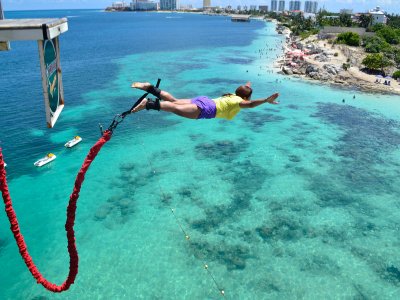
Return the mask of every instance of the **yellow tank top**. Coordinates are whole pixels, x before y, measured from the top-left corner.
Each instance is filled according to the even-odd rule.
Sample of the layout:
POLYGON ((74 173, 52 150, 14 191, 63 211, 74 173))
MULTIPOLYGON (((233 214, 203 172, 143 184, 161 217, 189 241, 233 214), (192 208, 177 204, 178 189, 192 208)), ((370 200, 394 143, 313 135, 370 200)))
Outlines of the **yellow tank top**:
POLYGON ((240 97, 235 95, 226 95, 228 96, 223 96, 214 100, 216 104, 216 118, 224 118, 229 120, 233 119, 240 110, 241 109, 239 104, 244 100, 240 97))

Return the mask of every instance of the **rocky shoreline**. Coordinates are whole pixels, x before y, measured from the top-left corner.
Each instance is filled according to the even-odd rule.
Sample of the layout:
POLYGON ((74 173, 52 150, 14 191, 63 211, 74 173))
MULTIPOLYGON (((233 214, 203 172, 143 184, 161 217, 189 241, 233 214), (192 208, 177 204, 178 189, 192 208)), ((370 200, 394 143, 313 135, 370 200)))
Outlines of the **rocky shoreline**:
POLYGON ((289 76, 292 76, 347 89, 352 89, 372 93, 400 94, 400 87, 399 83, 392 79, 390 85, 386 85, 381 82, 377 82, 376 76, 364 73, 360 70, 362 58, 366 55, 360 48, 329 44, 323 40, 319 40, 317 36, 313 36, 304 40, 290 36, 290 32, 286 32, 286 44, 283 56, 279 58, 276 65, 280 70, 278 73, 289 76))

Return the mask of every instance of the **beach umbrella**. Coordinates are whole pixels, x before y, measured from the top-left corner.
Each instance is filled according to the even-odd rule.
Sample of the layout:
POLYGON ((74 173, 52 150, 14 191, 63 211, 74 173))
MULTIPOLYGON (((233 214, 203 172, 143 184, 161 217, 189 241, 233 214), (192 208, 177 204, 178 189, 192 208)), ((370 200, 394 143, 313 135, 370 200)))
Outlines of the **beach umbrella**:
POLYGON ((393 78, 390 76, 386 76, 385 79, 387 79, 391 80, 393 78))
POLYGON ((298 56, 304 56, 305 54, 300 50, 296 50, 288 52, 289 55, 298 56))
POLYGON ((377 75, 376 78, 383 78, 383 76, 381 75, 377 75))

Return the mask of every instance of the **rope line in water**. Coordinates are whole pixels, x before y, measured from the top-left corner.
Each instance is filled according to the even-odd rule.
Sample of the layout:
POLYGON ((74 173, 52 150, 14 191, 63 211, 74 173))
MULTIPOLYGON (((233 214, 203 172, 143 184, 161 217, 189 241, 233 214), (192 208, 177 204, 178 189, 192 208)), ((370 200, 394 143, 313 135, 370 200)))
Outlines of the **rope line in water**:
MULTIPOLYGON (((168 200, 161 186, 160 182, 156 179, 160 194, 160 199, 161 197, 169 208, 174 217, 177 224, 184 235, 185 236, 185 240, 189 243, 190 247, 192 244, 190 236, 184 228, 181 223, 175 212, 175 209, 171 207, 168 203, 168 200)), ((207 263, 203 261, 203 264, 204 268, 207 272, 207 273, 211 278, 215 286, 218 290, 221 295, 225 297, 225 293, 224 289, 220 288, 220 286, 210 270, 208 265, 207 263)), ((156 173, 156 171, 151 161, 146 153, 147 153, 144 147, 144 144, 139 142, 139 143, 142 147, 142 149, 145 154, 146 159, 150 168, 153 172, 154 176, 156 173)))
POLYGON ((79 193, 87 171, 93 161, 105 143, 111 139, 112 132, 106 130, 103 135, 90 150, 82 165, 82 166, 76 177, 75 184, 69 202, 67 209, 67 218, 65 228, 67 234, 68 246, 67 246, 70 258, 69 269, 69 273, 65 282, 60 285, 53 284, 43 277, 34 263, 32 258, 28 251, 24 238, 20 230, 16 214, 13 208, 6 178, 6 174, 2 152, 0 147, 0 190, 1 190, 5 206, 5 210, 11 226, 11 231, 12 231, 21 255, 24 261, 32 275, 36 279, 38 284, 42 284, 48 291, 60 293, 69 289, 69 288, 74 282, 78 272, 78 265, 79 259, 75 242, 75 235, 74 228, 75 216, 77 205, 77 201, 79 197, 79 193))

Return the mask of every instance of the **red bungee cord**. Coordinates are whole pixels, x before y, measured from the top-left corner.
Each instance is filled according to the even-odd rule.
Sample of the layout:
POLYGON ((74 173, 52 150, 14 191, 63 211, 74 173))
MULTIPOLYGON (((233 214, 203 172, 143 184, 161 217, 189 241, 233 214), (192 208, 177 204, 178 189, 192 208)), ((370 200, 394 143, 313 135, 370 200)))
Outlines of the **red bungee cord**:
POLYGON ((85 178, 85 174, 93 161, 104 144, 109 141, 112 135, 112 131, 106 130, 103 135, 90 150, 82 165, 81 169, 77 175, 73 191, 71 195, 67 209, 67 218, 65 226, 67 234, 69 257, 70 255, 69 273, 67 278, 64 283, 59 286, 46 280, 39 271, 32 259, 29 253, 25 242, 20 230, 15 211, 12 206, 12 202, 10 196, 6 179, 6 174, 4 166, 4 162, 2 152, 0 147, 0 190, 1 190, 5 206, 5 210, 9 220, 13 234, 22 257, 34 278, 48 290, 54 292, 62 292, 68 290, 70 285, 74 283, 78 270, 78 255, 75 243, 74 223, 75 219, 75 214, 81 186, 85 178))

